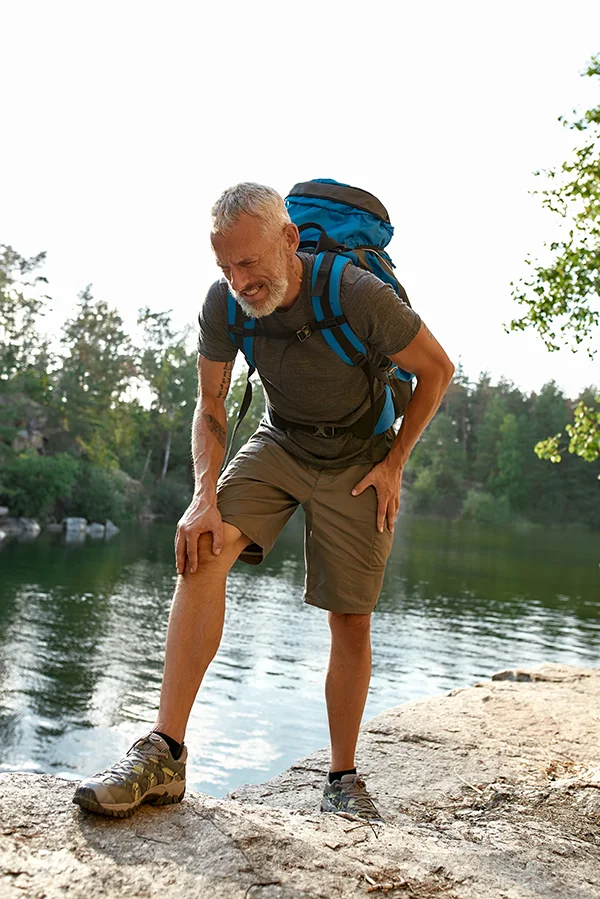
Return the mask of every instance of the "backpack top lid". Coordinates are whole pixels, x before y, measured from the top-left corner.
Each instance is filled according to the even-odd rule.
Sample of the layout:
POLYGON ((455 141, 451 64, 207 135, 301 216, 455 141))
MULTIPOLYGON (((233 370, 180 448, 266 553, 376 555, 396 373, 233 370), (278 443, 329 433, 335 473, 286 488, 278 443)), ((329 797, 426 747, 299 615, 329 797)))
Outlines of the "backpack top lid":
MULTIPOLYGON (((299 227, 312 222, 321 226, 329 237, 350 248, 369 246, 383 249, 390 241, 394 232, 386 208, 375 196, 364 190, 330 179, 316 179, 297 184, 293 187, 285 201, 291 220, 299 227)), ((316 245, 321 232, 315 228, 302 229, 300 249, 309 248, 316 245)))

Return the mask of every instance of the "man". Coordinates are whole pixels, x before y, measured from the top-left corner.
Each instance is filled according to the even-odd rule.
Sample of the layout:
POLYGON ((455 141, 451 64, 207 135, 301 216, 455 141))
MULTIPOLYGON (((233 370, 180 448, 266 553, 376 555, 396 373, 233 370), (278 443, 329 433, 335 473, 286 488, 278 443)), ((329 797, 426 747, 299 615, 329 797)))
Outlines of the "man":
POLYGON ((355 766, 355 750, 371 674, 370 617, 378 599, 399 508, 402 471, 413 445, 436 411, 455 368, 417 314, 376 277, 350 264, 344 268, 340 288, 341 307, 353 331, 370 348, 417 376, 417 385, 396 437, 393 428, 374 438, 357 437, 351 427, 370 409, 370 391, 360 368, 343 363, 318 332, 301 342, 293 335, 314 318, 309 292, 313 257, 298 252, 299 235, 280 196, 270 188, 245 182, 225 191, 213 207, 212 248, 224 279, 211 286, 201 312, 198 362, 199 390, 192 435, 195 495, 178 525, 176 539, 177 582, 168 625, 164 673, 158 717, 151 733, 139 739, 116 766, 80 784, 73 801, 90 811, 122 817, 132 814, 143 801, 160 805, 181 800, 184 794, 186 750, 183 741, 189 714, 204 675, 219 646, 224 618, 226 578, 236 559, 256 563, 264 557, 299 503, 306 513, 306 602, 328 611, 332 647, 326 681, 326 701, 331 744, 331 768, 322 797, 322 810, 350 812, 374 822, 382 819, 355 766), (226 397, 237 350, 228 331, 227 305, 228 289, 244 311, 261 325, 254 342, 254 356, 271 411, 219 479, 227 441, 226 397), (317 423, 328 423, 327 437, 317 423))

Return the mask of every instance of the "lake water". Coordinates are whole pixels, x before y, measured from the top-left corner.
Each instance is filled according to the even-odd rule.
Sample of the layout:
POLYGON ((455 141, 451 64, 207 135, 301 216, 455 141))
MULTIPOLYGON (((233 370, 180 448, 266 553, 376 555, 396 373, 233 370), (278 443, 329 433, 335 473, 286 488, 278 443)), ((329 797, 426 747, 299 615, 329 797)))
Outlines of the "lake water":
MULTIPOLYGON (((83 546, 66 546, 60 537, 45 535, 31 543, 6 542, 0 551, 0 734, 3 749, 0 770, 46 772, 77 780, 114 762, 154 721, 158 703, 167 619, 175 577, 172 552, 173 526, 124 531, 109 542, 88 540, 83 546)), ((373 674, 365 718, 405 701, 470 685, 502 669, 551 661, 600 666, 600 536, 583 532, 510 527, 504 528, 401 516, 379 606, 373 617, 373 674)), ((302 520, 295 516, 264 565, 253 567, 238 563, 230 574, 226 623, 222 646, 207 675, 192 713, 186 739, 190 752, 188 786, 219 797, 242 783, 262 782, 328 742, 323 690, 329 642, 326 612, 302 604, 303 567, 302 520)))

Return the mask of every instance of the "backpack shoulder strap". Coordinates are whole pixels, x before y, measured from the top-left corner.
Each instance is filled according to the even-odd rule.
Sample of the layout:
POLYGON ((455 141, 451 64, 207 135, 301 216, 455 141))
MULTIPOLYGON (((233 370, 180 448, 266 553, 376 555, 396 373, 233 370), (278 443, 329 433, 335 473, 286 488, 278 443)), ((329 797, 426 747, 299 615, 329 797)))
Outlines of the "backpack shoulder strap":
POLYGON ((230 290, 228 290, 227 299, 227 309, 228 331, 230 338, 236 347, 241 350, 247 361, 248 365, 254 368, 254 340, 257 330, 255 320, 245 315, 233 296, 230 290))
POLYGON ((396 419, 392 391, 383 374, 378 371, 367 359, 367 349, 351 328, 342 310, 340 299, 340 285, 342 274, 346 266, 352 261, 343 255, 324 252, 319 255, 314 262, 311 290, 311 299, 315 317, 324 338, 333 351, 347 364, 359 366, 367 378, 370 398, 370 410, 366 413, 371 419, 371 434, 375 436, 386 431, 396 419), (385 403, 378 418, 375 413, 374 379, 384 381, 385 403))
POLYGON ((412 381, 413 374, 404 371, 384 356, 379 363, 368 360, 366 346, 353 331, 341 307, 340 288, 342 274, 347 264, 354 261, 344 254, 324 252, 315 258, 311 289, 311 298, 313 309, 318 327, 327 343, 346 364, 359 366, 368 379, 372 410, 374 407, 374 379, 379 380, 384 383, 386 397, 383 409, 377 421, 373 422, 373 435, 386 431, 404 409, 397 409, 394 401, 396 392, 390 385, 397 381, 412 381))
POLYGON ((256 370, 254 360, 254 338, 257 332, 255 321, 246 316, 228 289, 227 298, 227 316, 229 337, 237 348, 241 350, 246 359, 248 366, 246 386, 244 396, 239 408, 236 422, 230 437, 229 444, 221 468, 222 472, 227 466, 238 429, 250 406, 252 399, 252 388, 251 377, 256 370))
POLYGON ((342 310, 340 300, 340 285, 343 269, 352 261, 343 255, 324 252, 316 257, 313 267, 311 287, 311 300, 314 314, 324 338, 333 351, 347 364, 363 367, 366 363, 366 348, 352 330, 342 310))

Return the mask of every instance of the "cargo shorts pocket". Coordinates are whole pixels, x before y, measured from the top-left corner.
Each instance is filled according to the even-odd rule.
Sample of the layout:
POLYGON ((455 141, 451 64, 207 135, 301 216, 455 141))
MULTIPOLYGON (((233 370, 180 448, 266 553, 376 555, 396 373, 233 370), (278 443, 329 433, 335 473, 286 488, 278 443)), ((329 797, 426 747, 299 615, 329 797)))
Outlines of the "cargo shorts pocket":
POLYGON ((374 568, 385 568, 390 554, 393 542, 393 535, 388 529, 385 524, 382 534, 376 529, 376 519, 374 528, 375 532, 372 546, 371 565, 374 568))

